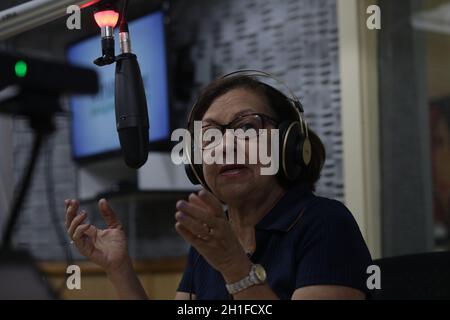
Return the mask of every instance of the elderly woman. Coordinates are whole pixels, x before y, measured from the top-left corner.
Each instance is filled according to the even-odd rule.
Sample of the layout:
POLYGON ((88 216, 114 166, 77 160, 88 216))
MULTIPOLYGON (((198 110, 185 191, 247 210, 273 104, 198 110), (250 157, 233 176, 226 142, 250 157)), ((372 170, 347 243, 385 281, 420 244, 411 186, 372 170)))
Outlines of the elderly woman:
MULTIPOLYGON (((310 161, 295 178, 260 174, 263 166, 260 162, 235 165, 215 163, 201 165, 198 174, 204 187, 198 194, 191 194, 188 199, 177 201, 175 215, 177 232, 191 245, 187 265, 174 299, 364 299, 368 293, 366 285, 366 269, 371 263, 370 254, 352 214, 338 201, 316 196, 313 192, 325 159, 325 152, 322 142, 311 130, 307 129, 310 142, 310 161)), ((231 128, 244 130, 279 129, 282 123, 293 122, 296 116, 289 99, 279 91, 251 76, 237 75, 216 80, 203 91, 196 103, 191 119, 202 121, 202 130, 231 128)), ((147 297, 133 269, 127 250, 126 239, 120 223, 105 199, 99 201, 99 209, 109 227, 103 231, 85 222, 86 212, 77 213, 79 204, 74 200, 66 200, 66 225, 70 236, 81 253, 105 269, 120 298, 137 299, 147 297)), ((224 153, 237 145, 236 139, 226 134, 215 148, 224 153)), ((246 148, 246 161, 250 149, 246 148)), ((250 138, 246 138, 245 144, 250 143, 250 138)))

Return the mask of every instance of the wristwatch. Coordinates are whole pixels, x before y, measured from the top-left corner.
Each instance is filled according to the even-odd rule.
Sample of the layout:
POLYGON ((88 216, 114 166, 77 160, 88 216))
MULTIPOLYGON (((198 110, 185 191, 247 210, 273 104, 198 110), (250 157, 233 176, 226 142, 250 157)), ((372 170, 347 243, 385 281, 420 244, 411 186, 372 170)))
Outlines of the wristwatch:
POLYGON ((244 290, 252 286, 261 284, 265 283, 266 279, 266 272, 262 265, 258 264, 253 264, 250 271, 249 275, 237 282, 225 285, 229 293, 232 295, 244 290))

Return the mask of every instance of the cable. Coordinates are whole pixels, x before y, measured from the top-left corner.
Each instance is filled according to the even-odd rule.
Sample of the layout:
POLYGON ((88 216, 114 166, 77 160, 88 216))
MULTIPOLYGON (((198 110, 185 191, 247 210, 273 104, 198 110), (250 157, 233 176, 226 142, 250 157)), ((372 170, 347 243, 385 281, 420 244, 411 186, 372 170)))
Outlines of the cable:
POLYGON ((128 12, 129 0, 124 0, 121 14, 121 18, 120 23, 119 32, 129 32, 127 20, 127 17, 126 19, 128 12))
MULTIPOLYGON (((45 156, 45 177, 46 191, 48 207, 52 224, 57 236, 60 246, 64 253, 67 267, 73 264, 73 258, 70 246, 68 241, 66 237, 66 233, 62 226, 62 223, 58 214, 58 210, 56 205, 55 198, 54 180, 53 171, 53 148, 54 146, 50 137, 49 137, 47 141, 47 146, 45 156)), ((62 296, 61 295, 66 286, 67 278, 70 276, 66 272, 65 276, 65 280, 57 290, 58 296, 62 296)))
POLYGON ((18 191, 17 195, 14 200, 11 208, 11 212, 6 223, 5 231, 2 238, 2 249, 7 250, 9 249, 13 232, 18 219, 21 208, 26 198, 27 193, 30 186, 31 180, 37 161, 42 144, 43 138, 45 134, 37 131, 34 136, 34 140, 31 154, 26 169, 25 174, 23 175, 21 183, 18 186, 18 191))
MULTIPOLYGON (((6 182, 5 184, 7 172, 12 169, 7 167, 11 164, 7 159, 6 161, 6 166, 0 165, 0 214, 4 212, 5 216, 6 216, 9 209, 8 205, 10 202, 10 195, 7 191, 6 182)), ((5 120, 0 119, 0 132, 2 135, 5 134, 5 138, 0 138, 0 140, 5 139, 9 140, 10 136, 10 132, 12 132, 12 127, 9 121, 2 122, 5 120), (6 129, 2 129, 3 126, 6 129)))
POLYGON ((3 181, 4 181, 3 176, 3 172, 0 171, 0 190, 1 200, 0 204, 2 204, 0 208, 1 212, 4 210, 4 212, 8 212, 8 206, 9 200, 7 194, 5 185, 3 181))

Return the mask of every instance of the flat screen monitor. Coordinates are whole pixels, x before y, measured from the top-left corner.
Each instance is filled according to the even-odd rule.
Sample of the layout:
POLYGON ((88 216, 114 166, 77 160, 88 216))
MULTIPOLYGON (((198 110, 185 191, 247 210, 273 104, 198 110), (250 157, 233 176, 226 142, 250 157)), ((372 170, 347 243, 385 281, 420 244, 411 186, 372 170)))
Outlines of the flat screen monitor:
MULTIPOLYGON (((92 96, 73 96, 69 98, 72 118, 71 128, 72 153, 75 160, 87 160, 96 158, 101 155, 118 154, 120 147, 116 126, 114 103, 115 71, 115 64, 102 67, 98 67, 93 64, 94 60, 101 55, 101 39, 100 34, 69 45, 67 51, 68 61, 73 64, 95 68, 99 75, 100 89, 99 94, 92 96)), ((160 145, 168 141, 170 136, 169 127, 169 97, 167 73, 164 16, 163 11, 157 11, 129 22, 129 26, 132 43, 132 51, 137 55, 140 66, 146 94, 150 124, 150 146, 160 145)), ((119 54, 118 41, 118 32, 116 27, 116 54, 119 54)))

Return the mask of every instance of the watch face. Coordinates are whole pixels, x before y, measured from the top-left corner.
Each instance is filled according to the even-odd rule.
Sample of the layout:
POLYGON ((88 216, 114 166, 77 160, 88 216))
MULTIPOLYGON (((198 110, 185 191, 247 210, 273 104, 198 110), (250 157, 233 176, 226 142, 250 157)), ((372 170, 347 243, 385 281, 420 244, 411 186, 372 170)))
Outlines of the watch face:
POLYGON ((266 279, 266 273, 264 268, 260 265, 256 265, 255 268, 255 273, 259 281, 264 282, 266 279))

